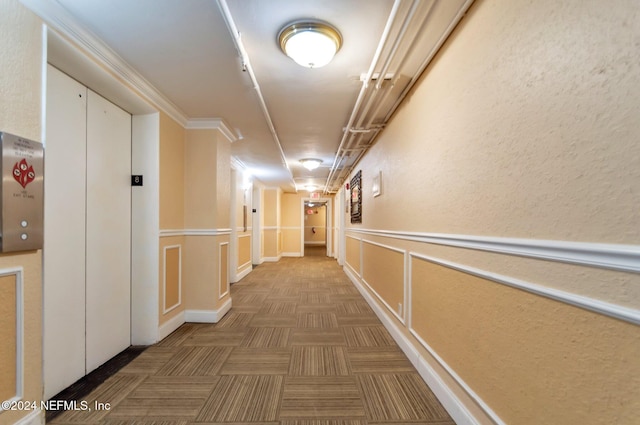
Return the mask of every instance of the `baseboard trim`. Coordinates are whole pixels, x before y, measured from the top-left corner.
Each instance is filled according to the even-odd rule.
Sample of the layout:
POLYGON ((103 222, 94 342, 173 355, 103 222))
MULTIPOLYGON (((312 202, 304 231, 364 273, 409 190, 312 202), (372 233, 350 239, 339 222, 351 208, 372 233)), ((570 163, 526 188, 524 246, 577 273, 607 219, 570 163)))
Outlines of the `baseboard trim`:
POLYGON ((185 318, 186 322, 195 323, 216 323, 220 321, 224 316, 231 308, 232 304, 231 297, 223 304, 223 306, 217 310, 185 310, 185 318))
POLYGON ((264 257, 262 258, 263 262, 277 262, 281 260, 282 254, 276 257, 264 257))
POLYGON ((177 329, 183 324, 185 323, 185 312, 183 311, 178 314, 160 326, 158 330, 158 341, 161 341, 177 329))
POLYGON ((37 408, 24 417, 15 422, 14 425, 45 425, 45 413, 42 409, 37 408))
POLYGON ((239 273, 237 273, 232 281, 232 283, 235 283, 239 281, 248 275, 252 270, 251 263, 249 266, 239 273))
POLYGON ((302 257, 303 255, 299 252, 283 252, 282 255, 282 257, 302 257))
POLYGON ((349 267, 345 267, 344 270, 346 274, 368 303, 399 346, 417 370, 422 378, 431 389, 457 425, 479 425, 480 423, 460 400, 453 391, 421 355, 406 335, 404 335, 391 317, 387 315, 383 309, 375 300, 358 278, 349 267))

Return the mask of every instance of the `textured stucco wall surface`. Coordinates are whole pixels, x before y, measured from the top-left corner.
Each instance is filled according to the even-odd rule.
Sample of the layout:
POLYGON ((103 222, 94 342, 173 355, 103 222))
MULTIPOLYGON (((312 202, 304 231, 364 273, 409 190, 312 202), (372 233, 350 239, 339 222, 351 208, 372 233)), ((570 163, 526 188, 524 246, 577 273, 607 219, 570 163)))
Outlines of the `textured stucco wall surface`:
POLYGON ((369 156, 367 169, 373 172, 382 168, 386 190, 384 201, 365 197, 363 227, 388 227, 406 230, 613 243, 637 243, 640 239, 640 145, 637 141, 640 133, 640 62, 637 57, 640 41, 640 9, 635 1, 522 1, 478 0, 426 73, 426 77, 398 113, 369 156), (403 210, 403 221, 392 220, 397 210, 403 210))
MULTIPOLYGON (((40 20, 15 0, 0 0, 0 46, 2 70, 0 74, 0 91, 2 98, 0 105, 0 130, 41 142, 42 25, 40 20)), ((23 400, 42 400, 42 288, 41 251, 14 254, 0 255, 0 269, 23 267, 24 300, 24 357, 24 387, 23 400)), ((12 424, 31 412, 25 411, 7 411, 0 413, 0 424, 12 424)), ((0 369, 6 366, 0 363, 0 369)), ((16 365, 9 365, 9 370, 16 365)))
MULTIPOLYGON (((477 0, 355 171, 363 172, 362 225, 347 224, 347 263, 357 271, 360 253, 356 238, 384 244, 416 256, 404 270, 412 312, 403 331, 432 366, 446 375, 435 358, 409 332, 409 327, 505 422, 511 424, 634 424, 640 416, 640 363, 640 326, 569 304, 569 300, 576 295, 636 310, 640 309, 640 275, 631 273, 453 247, 383 236, 371 231, 410 232, 490 238, 517 238, 521 240, 625 244, 637 251, 640 244, 640 65, 640 9, 636 1, 477 0), (567 291, 563 302, 471 274, 470 268, 539 287, 567 291), (379 170, 383 172, 383 195, 373 198, 370 183, 379 170), (456 263, 462 271, 437 265, 418 256, 456 263)), ((462 401, 468 394, 447 375, 446 379, 462 401)))

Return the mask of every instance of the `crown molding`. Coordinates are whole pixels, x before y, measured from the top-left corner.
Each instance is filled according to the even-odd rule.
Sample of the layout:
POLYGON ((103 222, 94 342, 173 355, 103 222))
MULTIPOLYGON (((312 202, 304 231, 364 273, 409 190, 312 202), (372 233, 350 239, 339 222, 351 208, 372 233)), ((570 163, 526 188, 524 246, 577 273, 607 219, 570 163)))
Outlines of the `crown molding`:
POLYGON ((197 118, 193 119, 190 119, 186 122, 185 129, 214 129, 219 131, 231 143, 235 142, 238 138, 231 130, 229 126, 224 119, 220 118, 197 118))
POLYGON ((49 28, 55 31, 72 43, 90 58, 122 81, 146 100, 156 107, 161 110, 183 126, 187 126, 188 118, 184 112, 159 91, 106 44, 90 31, 78 23, 72 15, 57 2, 48 0, 20 0, 22 4, 41 18, 49 28))

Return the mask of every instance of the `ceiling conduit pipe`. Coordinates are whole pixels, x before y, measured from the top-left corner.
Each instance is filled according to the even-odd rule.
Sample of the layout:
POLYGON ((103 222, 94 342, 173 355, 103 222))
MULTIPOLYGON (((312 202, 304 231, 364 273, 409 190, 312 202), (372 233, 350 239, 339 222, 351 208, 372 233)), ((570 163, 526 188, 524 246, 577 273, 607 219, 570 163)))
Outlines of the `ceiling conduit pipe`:
POLYGON ((407 85, 394 104, 385 118, 384 121, 388 121, 402 102, 421 75, 453 31, 464 16, 474 0, 466 0, 464 4, 460 8, 454 19, 451 22, 427 57, 419 67, 415 75, 407 85))
MULTIPOLYGON (((365 125, 367 128, 371 126, 380 109, 384 102, 391 92, 391 89, 396 85, 402 74, 402 70, 406 63, 406 61, 411 55, 416 46, 417 37, 415 37, 405 55, 397 66, 397 69, 391 83, 386 87, 383 95, 371 116, 370 120, 365 125)), ((418 34, 422 33, 425 27, 430 20, 431 14, 437 1, 438 0, 433 0, 425 14, 423 21, 419 30, 418 29, 418 34)), ((417 77, 421 74, 420 67, 419 67, 412 77, 412 79, 417 77)), ((371 141, 378 135, 375 134, 371 141)), ((386 119, 382 122, 387 123, 386 119)))
MULTIPOLYGON (((391 11, 371 64, 370 68, 367 73, 365 81, 364 80, 359 94, 346 127, 346 131, 344 132, 330 171, 329 175, 325 184, 324 192, 326 193, 332 178, 336 170, 337 163, 342 160, 340 152, 342 151, 346 141, 350 134, 348 130, 351 128, 365 95, 369 83, 380 58, 380 56, 389 36, 390 31, 393 24, 402 0, 395 0, 391 11)), ((220 2, 224 2, 224 0, 217 0, 220 2)))
POLYGON ((387 72, 393 59, 396 55, 400 45, 405 35, 411 21, 420 3, 420 0, 413 0, 411 8, 405 17, 404 21, 389 53, 386 58, 381 71, 379 72, 377 81, 374 87, 373 93, 369 97, 362 111, 358 111, 360 115, 356 124, 356 128, 360 128, 367 114, 373 103, 373 100, 377 98, 377 94, 383 83, 387 72))
POLYGON ((260 106, 273 138, 280 152, 282 162, 289 174, 292 183, 295 189, 297 187, 292 173, 287 161, 280 141, 272 121, 258 82, 252 67, 247 53, 242 42, 240 33, 236 26, 227 4, 225 0, 217 0, 218 5, 223 15, 225 21, 232 36, 235 46, 241 57, 243 68, 248 73, 258 98, 260 106))

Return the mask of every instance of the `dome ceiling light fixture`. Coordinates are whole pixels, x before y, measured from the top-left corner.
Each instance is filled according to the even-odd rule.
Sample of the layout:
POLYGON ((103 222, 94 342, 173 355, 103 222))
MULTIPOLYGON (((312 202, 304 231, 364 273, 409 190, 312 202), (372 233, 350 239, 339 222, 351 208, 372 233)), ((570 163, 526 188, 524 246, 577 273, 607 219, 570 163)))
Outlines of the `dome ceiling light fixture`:
POLYGON ((305 158, 307 159, 301 159, 300 161, 303 166, 304 167, 310 171, 311 171, 317 168, 322 164, 322 160, 310 158, 305 158))
POLYGON ((312 20, 302 20, 291 23, 281 30, 278 36, 279 44, 283 52, 301 66, 311 68, 318 68, 328 64, 340 48, 342 44, 342 37, 336 28, 324 22, 312 20))

